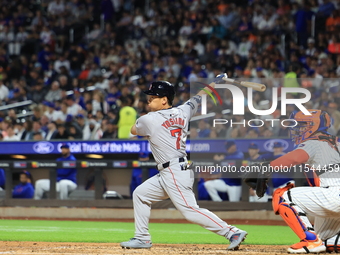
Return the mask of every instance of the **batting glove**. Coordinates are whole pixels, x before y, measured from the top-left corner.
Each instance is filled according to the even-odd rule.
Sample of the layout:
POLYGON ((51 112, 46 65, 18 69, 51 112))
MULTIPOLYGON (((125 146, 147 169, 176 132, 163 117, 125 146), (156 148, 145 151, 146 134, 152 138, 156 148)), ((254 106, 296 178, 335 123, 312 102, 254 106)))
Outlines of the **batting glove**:
POLYGON ((226 73, 222 73, 222 74, 217 75, 215 79, 214 78, 214 83, 217 84, 222 84, 226 82, 222 79, 224 78, 228 78, 228 77, 226 73))

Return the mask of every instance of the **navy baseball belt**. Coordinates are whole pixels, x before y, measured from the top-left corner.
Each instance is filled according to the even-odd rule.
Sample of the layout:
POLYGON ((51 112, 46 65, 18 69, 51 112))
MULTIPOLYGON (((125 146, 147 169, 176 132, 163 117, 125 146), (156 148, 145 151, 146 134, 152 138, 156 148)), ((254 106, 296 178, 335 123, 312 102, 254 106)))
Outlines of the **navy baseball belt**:
MULTIPOLYGON (((158 166, 157 167, 159 171, 169 167, 171 162, 173 162, 173 160, 169 161, 165 163, 156 165, 158 166)), ((187 161, 186 160, 186 158, 184 157, 180 157, 182 158, 178 158, 178 161, 179 163, 187 161)))

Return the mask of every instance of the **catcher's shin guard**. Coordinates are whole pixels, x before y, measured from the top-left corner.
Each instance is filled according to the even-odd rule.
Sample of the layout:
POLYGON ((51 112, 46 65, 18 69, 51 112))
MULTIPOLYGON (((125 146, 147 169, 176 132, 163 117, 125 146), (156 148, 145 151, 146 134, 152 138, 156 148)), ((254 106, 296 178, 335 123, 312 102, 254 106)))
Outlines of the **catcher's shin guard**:
POLYGON ((291 229, 296 233, 300 240, 310 240, 310 241, 318 239, 318 238, 313 228, 306 215, 299 207, 292 203, 290 195, 289 187, 286 187, 276 190, 273 195, 273 208, 275 213, 280 215, 291 229))

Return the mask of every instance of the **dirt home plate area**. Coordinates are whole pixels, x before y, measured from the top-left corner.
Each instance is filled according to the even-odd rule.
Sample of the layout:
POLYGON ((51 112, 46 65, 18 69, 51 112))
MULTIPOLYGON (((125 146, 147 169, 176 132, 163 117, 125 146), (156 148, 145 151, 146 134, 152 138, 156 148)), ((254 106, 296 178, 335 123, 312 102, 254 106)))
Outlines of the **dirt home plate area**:
POLYGON ((227 243, 226 245, 206 244, 156 244, 150 249, 135 250, 129 249, 122 249, 118 243, 76 243, 42 242, 26 242, 4 241, 0 241, 0 254, 74 254, 82 255, 89 254, 159 254, 157 255, 166 254, 231 254, 238 255, 245 254, 250 255, 287 254, 286 250, 288 246, 279 246, 275 245, 271 246, 267 245, 242 245, 238 251, 226 251, 227 243))

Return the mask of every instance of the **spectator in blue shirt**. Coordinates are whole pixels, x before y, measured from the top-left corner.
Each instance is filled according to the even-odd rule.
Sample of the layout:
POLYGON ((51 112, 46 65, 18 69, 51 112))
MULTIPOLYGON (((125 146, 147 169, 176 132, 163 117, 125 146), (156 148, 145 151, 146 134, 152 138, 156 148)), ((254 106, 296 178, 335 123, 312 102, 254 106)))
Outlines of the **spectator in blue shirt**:
POLYGON ((211 130, 209 124, 204 120, 200 120, 198 126, 199 130, 198 133, 198 137, 201 138, 208 138, 210 134, 211 130))
MULTIPOLYGON (((143 182, 142 175, 142 168, 140 167, 134 167, 132 172, 132 176, 130 186, 130 193, 131 197, 134 190, 143 182)), ((140 152, 139 155, 139 161, 149 161, 149 153, 147 152, 140 152)), ((148 169, 149 175, 148 173, 148 178, 150 178, 155 175, 159 173, 159 171, 155 168, 150 168, 148 169)))
POLYGON ((308 32, 311 22, 312 17, 314 14, 310 9, 310 4, 308 3, 304 3, 297 11, 294 16, 295 22, 295 31, 297 32, 298 42, 299 45, 303 45, 306 49, 307 45, 307 39, 309 36, 308 32))
POLYGON ((6 181, 5 177, 5 173, 4 169, 1 169, 0 167, 0 190, 3 190, 5 187, 5 179, 6 181))
POLYGON ((38 53, 38 62, 42 65, 42 69, 45 71, 49 70, 48 69, 50 59, 52 54, 48 45, 45 45, 43 50, 38 53))
MULTIPOLYGON (((248 147, 248 150, 249 158, 246 159, 250 162, 248 162, 248 165, 250 165, 254 162, 257 162, 262 161, 261 155, 259 153, 259 147, 257 143, 251 142, 248 147)), ((266 193, 262 198, 260 198, 258 197, 254 189, 250 189, 249 192, 249 202, 266 202, 268 201, 268 197, 266 193)))
MULTIPOLYGON (((61 168, 57 170, 57 179, 56 188, 57 192, 60 192, 60 199, 67 199, 70 192, 77 188, 77 180, 76 182, 77 169, 73 168, 61 168)), ((44 192, 49 191, 50 187, 50 181, 47 179, 41 179, 36 182, 36 188, 34 198, 37 199, 42 199, 44 192)), ((58 158, 57 161, 75 161, 76 159, 70 152, 69 145, 63 144, 61 147, 61 153, 62 157, 58 158)))
POLYGON ((318 10, 317 15, 323 17, 327 17, 331 16, 333 12, 336 8, 334 4, 331 0, 324 0, 322 4, 320 5, 318 10))
POLYGON ((261 155, 259 153, 259 148, 257 143, 251 142, 248 147, 248 150, 249 158, 247 158, 247 160, 253 162, 260 161, 261 159, 260 160, 261 155))
POLYGON ((283 142, 274 142, 273 147, 273 151, 268 153, 262 154, 260 157, 260 158, 262 161, 266 161, 273 160, 282 156, 286 154, 284 151, 284 147, 282 143, 283 142))
POLYGON ((29 171, 23 171, 20 175, 20 184, 14 187, 12 194, 12 197, 15 198, 21 198, 28 199, 33 198, 34 194, 34 188, 32 184, 32 177, 29 171))
POLYGON ((220 160, 224 158, 224 159, 228 160, 229 159, 244 159, 244 155, 242 151, 238 150, 237 146, 235 142, 236 141, 231 140, 227 142, 225 146, 227 153, 224 157, 224 155, 220 155, 220 158, 215 160, 220 160))
MULTIPOLYGON (((272 176, 272 180, 273 188, 274 190, 280 187, 284 187, 289 182, 293 183, 295 182, 292 176, 292 173, 288 172, 278 172, 280 173, 275 172, 272 176)), ((262 161, 271 161, 276 159, 286 154, 284 151, 284 147, 282 143, 283 142, 274 142, 273 147, 273 152, 269 153, 263 154, 261 156, 262 161)))
MULTIPOLYGON (((204 182, 204 186, 209 194, 213 201, 221 202, 223 200, 217 192, 223 192, 228 193, 229 201, 236 202, 240 200, 241 196, 242 187, 241 186, 241 178, 222 178, 216 179, 222 175, 220 174, 216 174, 214 179, 208 179, 204 182)), ((243 152, 239 151, 236 144, 232 139, 226 143, 225 147, 228 154, 224 155, 215 155, 214 158, 215 161, 230 160, 235 160, 244 159, 244 155, 243 152)))

